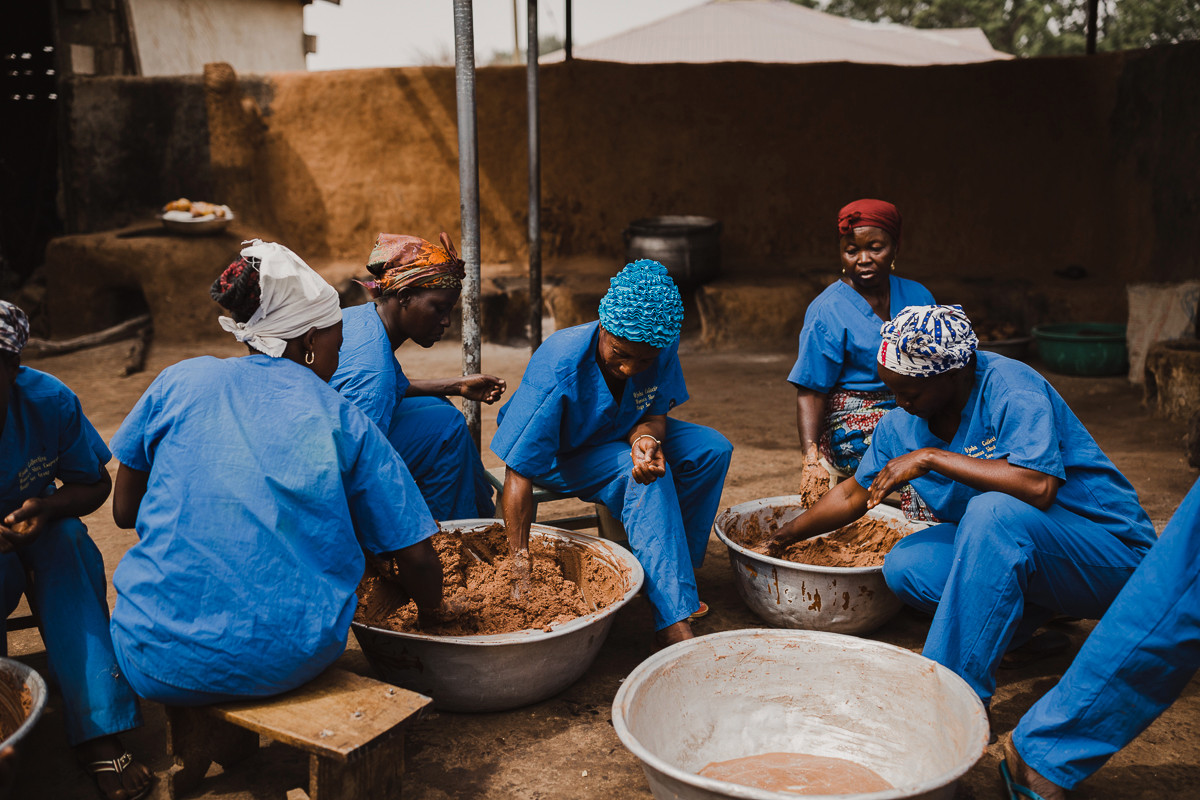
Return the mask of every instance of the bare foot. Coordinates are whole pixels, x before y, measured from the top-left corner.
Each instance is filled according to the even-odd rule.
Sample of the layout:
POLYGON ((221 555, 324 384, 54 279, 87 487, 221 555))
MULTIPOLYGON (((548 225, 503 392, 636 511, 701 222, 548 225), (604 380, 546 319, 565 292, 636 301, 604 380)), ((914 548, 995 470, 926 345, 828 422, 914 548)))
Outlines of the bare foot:
POLYGON ((121 757, 127 752, 115 735, 108 735, 84 742, 75 748, 76 754, 96 783, 101 793, 109 800, 132 800, 143 796, 156 779, 153 774, 143 763, 130 759, 127 765, 121 767, 121 757), (106 771, 96 772, 92 765, 94 761, 118 761, 118 771, 106 771))
POLYGON ((1041 775, 1023 761, 1017 751, 1010 735, 1005 738, 1004 745, 1004 757, 1013 780, 1038 795, 1045 800, 1066 800, 1066 790, 1041 775))
POLYGON ((658 631, 654 634, 656 650, 660 650, 674 644, 688 639, 695 638, 688 620, 683 620, 658 631))

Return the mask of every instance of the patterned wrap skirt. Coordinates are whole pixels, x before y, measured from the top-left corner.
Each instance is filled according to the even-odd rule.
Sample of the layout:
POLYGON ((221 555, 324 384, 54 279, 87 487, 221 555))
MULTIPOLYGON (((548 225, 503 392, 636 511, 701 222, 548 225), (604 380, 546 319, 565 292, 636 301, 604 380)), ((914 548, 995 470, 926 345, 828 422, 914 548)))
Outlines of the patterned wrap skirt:
MULTIPOLYGON (((879 392, 859 391, 834 388, 827 394, 826 417, 817 447, 827 462, 846 475, 853 475, 870 445, 873 430, 885 414, 896 407, 894 395, 885 391, 879 392)), ((909 483, 900 488, 901 509, 907 518, 914 521, 938 522, 936 517, 909 483)))

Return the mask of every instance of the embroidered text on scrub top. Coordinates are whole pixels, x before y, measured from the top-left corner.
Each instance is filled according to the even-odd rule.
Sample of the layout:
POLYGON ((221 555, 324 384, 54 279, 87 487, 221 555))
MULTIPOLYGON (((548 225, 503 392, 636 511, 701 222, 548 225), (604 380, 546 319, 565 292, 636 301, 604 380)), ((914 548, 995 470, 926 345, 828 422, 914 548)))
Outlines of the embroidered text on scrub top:
POLYGON ((994 457, 996 448, 996 436, 991 436, 979 445, 968 445, 964 447, 963 451, 965 455, 978 458, 990 459, 994 457))
POLYGON ((656 385, 642 389, 633 390, 633 398, 636 408, 639 412, 644 410, 652 404, 657 394, 658 386, 656 385))
POLYGON ((28 461, 18 475, 19 490, 22 491, 35 482, 54 477, 59 460, 57 455, 50 459, 40 454, 28 461))

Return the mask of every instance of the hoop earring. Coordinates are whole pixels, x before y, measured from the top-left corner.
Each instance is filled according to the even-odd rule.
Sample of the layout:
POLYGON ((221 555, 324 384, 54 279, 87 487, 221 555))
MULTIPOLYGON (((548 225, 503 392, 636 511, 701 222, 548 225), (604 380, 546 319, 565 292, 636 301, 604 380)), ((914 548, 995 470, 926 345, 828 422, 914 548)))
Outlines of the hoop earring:
POLYGON ((315 359, 314 353, 312 351, 308 351, 305 355, 305 364, 310 366, 314 363, 315 359))

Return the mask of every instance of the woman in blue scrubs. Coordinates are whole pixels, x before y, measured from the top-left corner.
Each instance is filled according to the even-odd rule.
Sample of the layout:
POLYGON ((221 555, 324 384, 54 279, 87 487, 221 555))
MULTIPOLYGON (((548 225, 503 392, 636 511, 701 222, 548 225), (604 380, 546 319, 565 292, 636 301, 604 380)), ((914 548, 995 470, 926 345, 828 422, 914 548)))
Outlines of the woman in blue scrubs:
POLYGON ((693 570, 702 564, 733 447, 713 429, 669 418, 668 411, 689 399, 677 353, 683 308, 679 293, 662 264, 644 259, 627 265, 613 280, 599 307, 599 321, 556 331, 532 356, 519 387, 501 411, 491 450, 507 464, 502 503, 508 538, 519 569, 528 567, 528 533, 534 516, 533 483, 603 505, 625 525, 630 546, 646 572, 645 590, 653 608, 657 645, 665 646, 692 636, 689 618, 701 608, 693 570))
POLYGON ((1024 643, 1052 615, 1100 618, 1155 540, 1154 530, 1134 491, 1049 383, 1025 364, 976 349, 977 338, 959 306, 908 307, 884 327, 877 359, 880 376, 895 395, 898 407, 883 418, 853 479, 838 485, 808 511, 776 533, 774 548, 845 525, 879 503, 895 487, 909 481, 939 519, 948 521, 909 535, 889 552, 882 570, 890 588, 908 604, 934 614, 923 653, 961 675, 987 704, 995 690, 995 668, 1007 649, 1024 643))
POLYGON ((446 233, 441 233, 441 247, 415 236, 380 234, 366 266, 376 279, 363 284, 375 299, 369 303, 343 310, 343 342, 331 386, 365 412, 381 429, 403 459, 436 520, 484 518, 494 515, 492 496, 477 449, 460 412, 445 397, 458 396, 487 403, 496 403, 505 389, 505 381, 492 375, 479 374, 440 380, 408 380, 393 353, 408 339, 427 349, 441 339, 460 294, 465 269, 446 233))
POLYGON ((440 604, 442 571, 429 539, 437 528, 404 465, 378 428, 359 410, 328 386, 341 342, 341 315, 336 292, 288 249, 255 240, 213 286, 213 295, 234 314, 219 322, 251 351, 244 358, 191 358, 162 371, 130 413, 110 444, 120 463, 112 512, 119 527, 136 527, 139 539, 117 566, 113 581, 118 595, 110 627, 122 668, 139 695, 167 704, 193 705, 277 694, 296 687, 316 676, 342 654, 357 602, 355 591, 365 570, 364 551, 415 600, 423 617, 435 612, 440 604))
MULTIPOLYGON (((841 208, 837 221, 843 277, 824 290, 808 307, 800 336, 798 357, 788 379, 797 389, 797 428, 805 456, 803 486, 828 484, 828 476, 817 460, 820 454, 841 473, 853 474, 870 443, 872 431, 886 412, 895 407, 894 396, 877 374, 874 359, 880 343, 879 327, 906 306, 934 304, 934 298, 923 285, 894 274, 901 241, 901 216, 893 204, 882 200, 860 199, 841 208)), ((918 499, 903 491, 902 504, 906 513, 915 520, 929 518, 918 499)))
POLYGON ((147 795, 153 783, 153 775, 124 749, 116 734, 142 725, 136 696, 118 667, 108 624, 107 581, 102 557, 80 518, 98 509, 110 495, 111 483, 106 466, 112 455, 83 412, 77 395, 53 376, 20 365, 20 355, 28 337, 28 321, 22 309, 0 300, 0 593, 7 618, 26 591, 39 615, 48 661, 62 692, 64 720, 69 742, 108 800, 129 800, 147 795), (35 578, 31 587, 26 585, 26 570, 35 578))
POLYGON ((1200 667, 1200 484, 1195 483, 1158 540, 1082 646, 1064 677, 1023 716, 1005 747, 1007 779, 1049 800, 1063 800, 1067 794, 1146 728, 1180 696, 1200 667))

